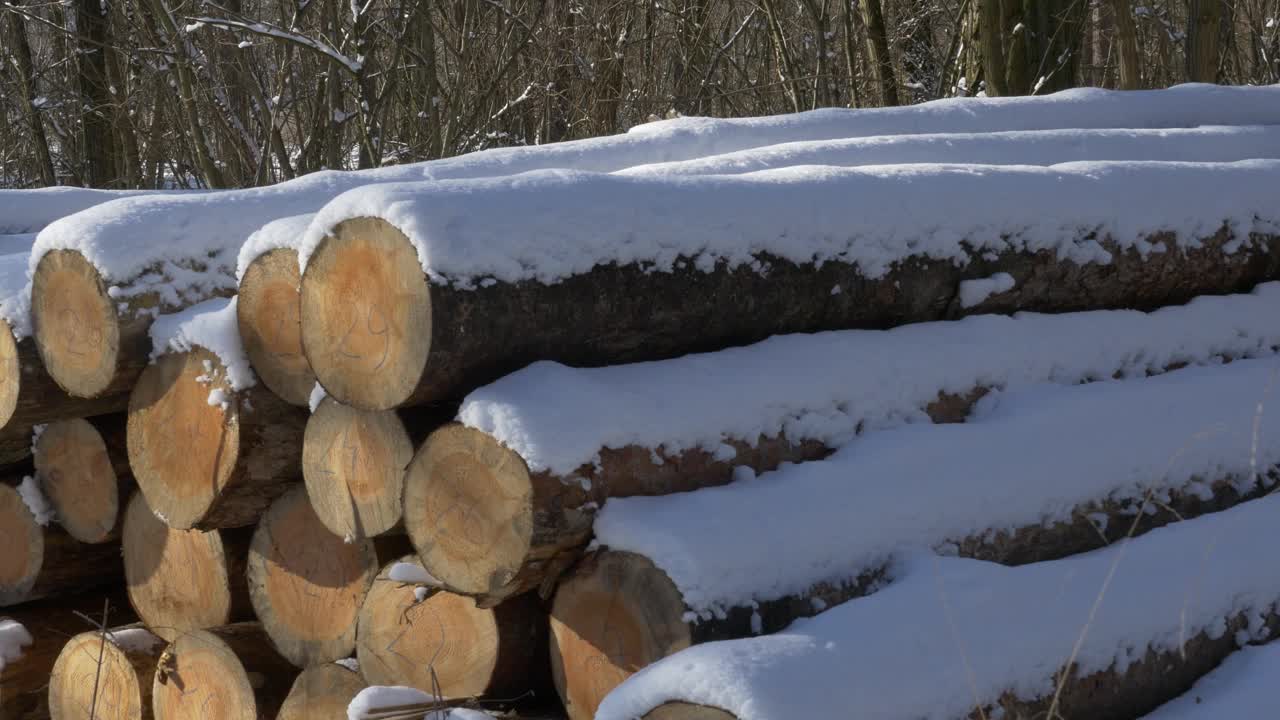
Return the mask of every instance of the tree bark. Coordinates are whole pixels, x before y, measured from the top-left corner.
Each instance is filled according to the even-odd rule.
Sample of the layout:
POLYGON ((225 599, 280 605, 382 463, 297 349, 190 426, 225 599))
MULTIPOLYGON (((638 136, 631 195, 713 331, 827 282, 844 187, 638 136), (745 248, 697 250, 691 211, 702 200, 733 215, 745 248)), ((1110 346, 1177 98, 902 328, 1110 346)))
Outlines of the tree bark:
POLYGON ((104 720, 153 720, 151 696, 153 678, 166 642, 140 625, 113 628, 107 632, 97 631, 84 632, 70 639, 61 651, 53 668, 49 683, 49 707, 52 720, 70 720, 74 718, 95 717, 104 720))
POLYGON ((1130 0, 1110 0, 1115 25, 1116 35, 1115 39, 1119 60, 1119 88, 1126 90, 1141 89, 1141 67, 1136 29, 1130 0))
POLYGON ((108 90, 107 60, 106 55, 109 43, 108 20, 104 11, 106 6, 99 0, 77 0, 75 5, 78 48, 78 79, 80 99, 80 119, 86 167, 83 176, 86 186, 101 188, 119 187, 120 174, 117 169, 117 146, 113 135, 111 119, 112 97, 108 90))
POLYGON ((24 115, 31 134, 30 138, 42 184, 49 187, 57 185, 57 178, 39 109, 35 104, 38 94, 32 53, 23 16, 17 11, 12 10, 2 13, 7 26, 10 49, 18 76, 24 115))
POLYGON ((155 720, 173 720, 190 717, 214 717, 210 707, 230 717, 274 718, 289 692, 297 673, 273 648, 261 625, 257 623, 240 623, 207 630, 197 630, 184 634, 166 648, 154 678, 152 692, 155 720))
POLYGON ((862 0, 861 5, 867 39, 867 48, 873 73, 880 95, 881 104, 885 106, 899 106, 898 87, 880 0, 862 0))
POLYGON ((1189 81, 1196 82, 1217 83, 1220 60, 1220 28, 1222 20, 1224 0, 1190 0, 1188 16, 1187 45, 1187 76, 1189 81))

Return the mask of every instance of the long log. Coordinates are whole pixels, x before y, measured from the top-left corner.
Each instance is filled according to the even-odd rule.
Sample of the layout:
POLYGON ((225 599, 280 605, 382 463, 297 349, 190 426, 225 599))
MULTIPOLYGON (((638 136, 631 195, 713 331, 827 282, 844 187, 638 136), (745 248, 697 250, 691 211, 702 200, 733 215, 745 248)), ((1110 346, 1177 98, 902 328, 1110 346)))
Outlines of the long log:
POLYGON ((52 422, 37 437, 34 444, 34 464, 40 484, 56 513, 59 524, 75 539, 88 543, 105 542, 116 534, 119 510, 132 485, 132 477, 129 473, 124 416, 115 415, 89 420, 79 418, 52 422))
POLYGON ((265 514, 254 533, 250 548, 247 575, 253 608, 278 651, 294 665, 304 668, 349 657, 355 649, 358 611, 380 566, 373 541, 366 539, 348 543, 328 530, 319 520, 301 486, 280 497, 265 514))
POLYGON ((346 720, 348 707, 354 697, 369 685, 358 671, 339 663, 331 663, 307 668, 299 674, 281 708, 275 720, 346 720))
POLYGON ((0 610, 0 618, 9 618, 24 626, 33 639, 32 644, 23 649, 21 657, 6 663, 0 673, 0 720, 43 720, 49 717, 48 690, 54 666, 66 642, 73 636, 99 628, 104 621, 110 626, 137 622, 123 593, 113 589, 108 592, 89 592, 71 597, 34 603, 0 610))
POLYGON ((68 641, 59 655, 51 674, 49 692, 49 709, 52 720, 153 720, 151 697, 153 678, 166 642, 139 625, 115 628, 106 632, 94 631, 81 633, 68 641))
POLYGON ((113 541, 96 544, 81 543, 57 526, 42 526, 24 502, 17 488, 0 483, 0 544, 5 550, 0 556, 0 607, 66 594, 80 592, 118 581, 123 573, 118 543, 113 541))
POLYGON ((46 371, 33 338, 14 339, 9 322, 0 318, 0 427, 6 428, 35 425, 68 418, 96 416, 126 410, 128 397, 126 391, 96 398, 80 398, 69 395, 46 371))
MULTIPOLYGON (((701 618, 686 605, 676 583, 647 557, 629 552, 606 549, 587 556, 563 579, 556 591, 551 612, 551 638, 553 678, 572 720, 593 718, 601 700, 623 680, 648 665, 690 645, 778 632, 798 619, 813 616, 830 607, 871 592, 886 578, 886 568, 873 568, 843 583, 818 583, 805 592, 748 607, 728 608, 714 618, 701 618)), ((1199 492, 1170 492, 1166 501, 1142 503, 1137 515, 1130 504, 1107 500, 1080 506, 1069 519, 1048 525, 1041 523, 954 539, 950 549, 959 556, 1015 565, 1053 560, 1097 550, 1128 537, 1137 537, 1172 523, 1225 510, 1268 494, 1264 487, 1242 494, 1228 480, 1211 484, 1212 495, 1199 492)), ((1280 478, 1280 468, 1269 468, 1271 484, 1280 478)))
POLYGON ((219 626, 252 619, 253 613, 245 573, 251 529, 198 531, 171 529, 153 514, 141 493, 136 493, 129 502, 122 520, 122 545, 129 600, 138 615, 152 631, 170 643, 185 632, 219 626))
MULTIPOLYGON (((898 172, 829 171, 802 174, 785 184, 750 175, 709 181, 580 176, 494 183, 479 194, 434 194, 429 184, 356 190, 318 216, 313 228, 329 224, 327 235, 299 249, 307 257, 301 285, 302 341, 309 363, 329 395, 356 407, 379 409, 444 400, 544 358, 582 366, 665 358, 751 342, 782 333, 848 328, 879 328, 977 313, 1022 310, 1053 312, 1126 307, 1147 309, 1186 301, 1197 294, 1239 291, 1280 273, 1280 235, 1237 236, 1208 200, 1230 182, 1217 174, 1117 164, 1107 170, 1006 168, 978 176, 945 166, 912 175, 909 187, 898 172), (1204 190, 1205 205, 1166 209, 1220 230, 1180 240, 1151 216, 1149 235, 1127 228, 1111 235, 1112 205, 1125 188, 1162 186, 1204 190), (903 218, 897 205, 880 201, 897 193, 964 193, 977 199, 984 187, 991 193, 1016 191, 1017 216, 937 218, 951 242, 930 233, 932 218, 903 218), (1016 286, 972 304, 960 295, 962 282, 1008 273, 1016 286), (528 232, 483 209, 510 201, 531 215, 528 232), (1031 212, 1068 186, 1079 200, 1045 217, 1031 212), (894 238, 864 246, 855 240, 888 234, 894 238), (472 245, 485 248, 480 258, 457 249, 472 245), (381 212, 415 232, 409 238, 381 212), (875 202, 849 202, 863 193, 875 202), (584 211, 581 197, 594 198, 584 211)), ((1271 183, 1272 164, 1241 172, 1241 184, 1271 183)))
POLYGON ((286 401, 299 406, 307 406, 316 379, 302 350, 299 297, 300 274, 296 249, 278 248, 258 256, 249 264, 240 280, 237 307, 237 319, 242 343, 256 373, 266 386, 286 401))
POLYGON ((422 574, 421 565, 412 555, 386 565, 378 575, 364 601, 359 616, 357 654, 363 676, 373 685, 408 686, 450 698, 511 698, 540 690, 540 669, 546 658, 546 614, 539 599, 528 593, 490 609, 477 608, 472 599, 437 589, 422 574))
POLYGON ((210 529, 247 526, 255 523, 272 501, 300 479, 306 410, 287 404, 268 390, 256 386, 236 391, 229 387, 226 370, 216 354, 197 346, 189 352, 166 354, 142 373, 130 399, 128 430, 129 459, 138 484, 152 509, 174 528, 210 529))
POLYGON ((29 469, 30 459, 33 453, 33 439, 35 435, 33 426, 19 425, 9 425, 0 430, 0 467, 6 468, 6 472, 13 474, 26 473, 29 469))
POLYGON ((288 694, 297 673, 274 649, 259 623, 240 623, 216 628, 186 632, 166 648, 163 659, 154 676, 152 695, 154 716, 158 720, 222 718, 266 719, 275 717, 288 694))

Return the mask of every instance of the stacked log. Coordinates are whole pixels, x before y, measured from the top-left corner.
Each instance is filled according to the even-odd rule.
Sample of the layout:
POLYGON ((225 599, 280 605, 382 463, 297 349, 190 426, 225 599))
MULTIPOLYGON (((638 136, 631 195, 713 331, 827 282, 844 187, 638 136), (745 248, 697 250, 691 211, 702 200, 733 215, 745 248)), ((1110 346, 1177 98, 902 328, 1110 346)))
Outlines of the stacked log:
POLYGON ((338 720, 347 717, 347 709, 353 698, 368 686, 360 671, 339 663, 331 663, 307 668, 298 675, 278 713, 277 720, 338 720))
POLYGON ((105 720, 152 720, 152 680, 166 644, 141 625, 82 633, 71 638, 63 648, 53 668, 49 684, 49 709, 52 720, 79 720, 83 718, 101 718, 105 720))
POLYGON ((122 574, 118 543, 112 542, 96 544, 81 543, 56 525, 43 525, 26 504, 19 490, 14 485, 0 484, 0 545, 7 549, 0 556, 0 607, 56 596, 119 582, 122 574))
POLYGON ((262 628, 257 623, 241 623, 208 630, 199 630, 184 634, 168 646, 154 676, 152 688, 154 720, 171 720, 221 717, 274 718, 288 696, 298 671, 275 651, 262 628))
POLYGON ((99 543, 118 536, 117 521, 122 503, 127 499, 132 488, 126 449, 124 417, 116 415, 89 420, 77 418, 52 422, 37 437, 34 444, 34 465, 42 489, 55 511, 59 523, 73 538, 86 543, 99 543))
POLYGON ((300 274, 296 249, 290 248, 276 248, 258 256, 248 265, 239 284, 237 311, 238 327, 245 351, 259 377, 267 387, 286 401, 299 406, 307 405, 316 381, 302 349, 299 300, 300 274))

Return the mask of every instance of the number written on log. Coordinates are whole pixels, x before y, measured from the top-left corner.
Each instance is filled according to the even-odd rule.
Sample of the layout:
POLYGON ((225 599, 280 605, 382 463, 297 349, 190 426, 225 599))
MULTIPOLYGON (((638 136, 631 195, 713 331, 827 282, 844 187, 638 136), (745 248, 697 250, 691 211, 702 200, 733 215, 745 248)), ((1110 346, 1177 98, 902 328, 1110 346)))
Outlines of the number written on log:
POLYGON ((350 360, 363 360, 373 365, 366 371, 373 372, 382 368, 388 358, 390 350, 390 327, 385 314, 377 305, 371 305, 363 312, 358 311, 361 304, 355 304, 357 310, 354 314, 350 325, 337 344, 335 353, 350 360), (352 345, 356 343, 365 344, 360 342, 366 338, 378 338, 377 342, 367 343, 376 351, 369 353, 360 352, 352 345))

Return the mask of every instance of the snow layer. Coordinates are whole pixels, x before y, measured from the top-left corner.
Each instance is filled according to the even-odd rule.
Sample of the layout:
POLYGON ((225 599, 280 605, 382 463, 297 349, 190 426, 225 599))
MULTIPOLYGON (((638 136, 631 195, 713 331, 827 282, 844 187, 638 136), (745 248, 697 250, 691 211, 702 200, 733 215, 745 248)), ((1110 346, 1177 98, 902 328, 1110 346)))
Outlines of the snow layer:
POLYGON ((2 671, 7 663, 15 662, 23 656, 23 648, 32 644, 33 638, 24 626, 8 618, 0 618, 0 671, 2 671))
POLYGON ((25 476, 18 486, 18 492, 24 504, 40 526, 47 526, 56 517, 56 512, 51 503, 44 494, 38 481, 32 476, 25 476))
MULTIPOLYGON (((676 699, 723 708, 742 720, 853 717, 875 720, 965 717, 976 703, 990 704, 1006 689, 1025 699, 1049 696, 1053 690, 1053 672, 1069 659, 1079 639, 1078 672, 1087 674, 1112 668, 1122 670, 1148 650, 1171 651, 1202 631, 1221 638, 1227 617, 1266 610, 1280 598, 1280 574, 1273 564, 1259 563, 1257 549, 1280 544, 1280 496, 1272 495, 1224 512, 1174 524, 1104 550, 1050 562, 1011 568, 968 559, 913 555, 894 568, 895 582, 879 592, 841 605, 775 635, 694 646, 636 673, 605 698, 596 720, 632 720, 663 702, 676 699)), ((1259 717, 1227 714, 1208 717, 1259 717)), ((1242 639, 1263 639, 1260 633, 1242 639)))
POLYGON ((1178 364, 1203 364, 1221 356, 1244 357, 1270 355, 1280 344, 1274 309, 1280 305, 1280 282, 1260 285, 1250 294, 1199 297, 1188 304, 1145 313, 1130 310, 1051 314, 983 315, 955 321, 922 323, 883 331, 845 331, 775 337, 750 346, 668 360, 580 370, 551 362, 539 362, 468 394, 458 414, 462 423, 490 434, 523 457, 532 471, 568 476, 580 466, 597 462, 600 449, 632 445, 675 452, 698 447, 714 452, 731 439, 753 443, 762 435, 817 440, 837 448, 857 433, 929 420, 924 408, 941 394, 964 395, 979 386, 1012 388, 1038 382, 1073 383, 1116 376, 1140 376, 1178 364))
POLYGON ((1002 272, 983 279, 961 281, 959 289, 959 300, 962 308, 968 308, 978 305, 993 295, 1006 292, 1013 289, 1016 285, 1016 280, 1008 273, 1002 272))
POLYGON ((1166 129, 1068 129, 1000 132, 987 134, 945 133, 913 135, 891 135, 786 143, 678 162, 638 166, 618 171, 628 175, 694 175, 737 174, 800 165, 823 165, 847 167, 894 164, 941 163, 965 163, 1003 165, 1050 165, 1075 161, 1106 160, 1148 160, 1214 162, 1280 157, 1280 125, 1262 126, 1220 126, 1166 129))
POLYGON ((188 191, 167 192, 148 190, 104 190, 62 186, 36 189, 17 189, 0 191, 0 234, 34 233, 58 219, 115 199, 150 194, 180 194, 188 191))
POLYGON ((395 582, 426 584, 438 587, 439 582, 426 571, 420 563, 408 562, 397 562, 391 568, 388 574, 388 579, 395 582))
POLYGON ((930 548, 986 533, 1070 519, 1074 509, 1096 500, 1131 501, 1136 512, 1148 491, 1163 499, 1172 488, 1211 495, 1206 482, 1231 477, 1236 488, 1244 493, 1269 480, 1253 472, 1280 463, 1280 422, 1265 415, 1254 433, 1259 404, 1280 398, 1280 361, 1275 357, 1214 367, 1190 368, 1148 378, 1093 383, 1071 387, 1040 385, 984 398, 971 420, 963 424, 915 425, 860 436, 826 460, 785 466, 757 478, 684 494, 609 500, 595 521, 596 539, 602 546, 646 555, 673 580, 692 611, 707 613, 801 593, 819 582, 850 580, 907 548, 930 548))
POLYGON ((30 252, 37 234, 29 233, 27 234, 0 234, 0 255, 7 255, 15 253, 21 253, 26 254, 30 252))
POLYGON ((26 289, 27 283, 28 252, 16 252, 8 254, 0 255, 0 318, 6 319, 15 333, 21 337, 29 325, 30 294, 26 289))
POLYGON ((318 213, 298 249, 302 265, 335 224, 354 217, 379 216, 403 231, 416 248, 424 271, 433 282, 472 289, 478 282, 534 280, 550 284, 604 264, 637 264, 668 273, 686 261, 707 272, 722 263, 763 268, 759 255, 767 254, 798 263, 844 261, 875 279, 909 256, 965 263, 971 256, 990 252, 1047 250, 1079 263, 1109 262, 1110 256, 1093 237, 1112 236, 1119 247, 1150 251, 1147 234, 1168 230, 1184 245, 1229 223, 1246 244, 1248 231, 1280 232, 1280 209, 1274 200, 1280 160, 1253 160, 1229 163, 1093 162, 1048 166, 904 165, 845 168, 802 166, 730 176, 648 177, 551 170, 483 180, 366 186, 339 196, 318 213))
POLYGON ((165 642, 146 628, 138 627, 107 631, 108 637, 116 646, 129 652, 150 652, 165 642))
POLYGON ((256 379, 240 338, 236 313, 237 297, 211 299, 192 306, 178 313, 159 316, 151 326, 152 361, 169 352, 187 352, 199 346, 215 354, 221 362, 226 372, 226 379, 232 390, 240 390, 256 385, 256 379))
POLYGON ((1197 682, 1190 691, 1147 716, 1144 720, 1209 720, 1230 719, 1245 720, 1269 718, 1276 714, 1276 682, 1280 675, 1280 641, 1264 645, 1243 648, 1226 659, 1219 667, 1197 682))
MULTIPOLYGON (((434 696, 417 689, 400 686, 372 686, 363 690, 352 699, 347 711, 349 720, 362 720, 371 712, 379 708, 431 702, 434 696)), ((427 714, 422 720, 491 720, 493 716, 485 712, 462 708, 454 708, 427 714)))
POLYGON ((248 267, 258 256, 275 249, 295 246, 301 239, 314 214, 310 213, 273 220, 250 235, 239 251, 237 260, 236 275, 237 283, 241 280, 248 267))

